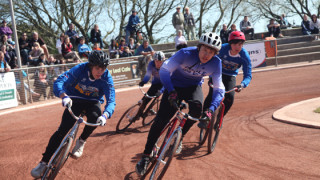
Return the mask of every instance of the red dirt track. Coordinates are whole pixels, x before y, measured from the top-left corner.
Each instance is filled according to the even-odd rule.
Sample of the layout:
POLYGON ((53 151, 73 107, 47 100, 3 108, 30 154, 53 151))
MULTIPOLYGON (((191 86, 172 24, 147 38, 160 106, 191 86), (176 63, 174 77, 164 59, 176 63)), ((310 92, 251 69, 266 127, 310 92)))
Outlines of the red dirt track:
MULTIPOLYGON (((237 94, 234 105, 225 119, 216 149, 212 154, 207 155, 207 143, 200 148, 197 143, 199 131, 195 124, 184 139, 184 147, 181 155, 176 156, 163 179, 270 179, 320 179, 320 134, 319 129, 308 128, 282 123, 272 119, 273 112, 282 107, 292 103, 320 96, 320 65, 305 67, 253 73, 253 79, 249 87, 237 94)), ((69 159, 57 177, 58 180, 77 179, 139 179, 135 172, 135 165, 140 157, 145 145, 149 127, 140 128, 121 134, 115 134, 115 128, 119 118, 126 109, 141 98, 141 92, 137 89, 116 93, 117 106, 114 114, 105 127, 98 127, 88 140, 85 148, 83 157, 77 160, 69 159)), ((51 136, 59 125, 63 109, 60 103, 58 104, 0 116, 0 180, 15 179, 31 179, 30 170, 37 165, 51 136)), ((206 96, 208 89, 206 82, 203 89, 206 96)), ((141 127, 141 120, 135 124, 141 127)), ((240 74, 238 80, 243 79, 240 74)))

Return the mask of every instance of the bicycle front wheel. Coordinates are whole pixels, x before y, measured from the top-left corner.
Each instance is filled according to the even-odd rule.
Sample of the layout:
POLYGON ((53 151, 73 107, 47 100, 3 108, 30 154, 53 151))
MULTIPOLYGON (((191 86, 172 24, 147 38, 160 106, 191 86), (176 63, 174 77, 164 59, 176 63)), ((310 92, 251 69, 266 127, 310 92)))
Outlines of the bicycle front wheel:
POLYGON ((215 147, 219 136, 220 130, 220 128, 222 125, 222 119, 220 119, 221 107, 219 110, 219 114, 213 118, 212 119, 210 122, 209 134, 208 139, 208 153, 212 153, 215 147), (221 123, 221 126, 220 125, 221 123))
POLYGON ((151 102, 151 103, 148 107, 144 113, 143 119, 142 124, 143 122, 143 126, 145 126, 150 125, 153 121, 159 109, 160 100, 158 98, 151 102))
POLYGON ((126 130, 133 122, 137 120, 138 119, 135 119, 137 115, 138 111, 140 107, 140 105, 138 104, 136 104, 132 106, 126 111, 125 112, 119 120, 119 121, 116 127, 116 132, 122 132, 126 130))
POLYGON ((210 125, 213 123, 210 121, 207 126, 207 128, 200 128, 199 144, 200 146, 204 144, 208 136, 209 133, 210 125))
POLYGON ((42 178, 44 180, 51 180, 55 179, 55 178, 58 174, 60 170, 63 166, 67 160, 69 155, 70 149, 73 142, 73 138, 70 137, 69 136, 53 160, 51 165, 50 166, 46 171, 42 178))
POLYGON ((166 172, 169 166, 178 146, 181 139, 181 131, 175 131, 171 138, 164 142, 165 143, 166 143, 158 158, 155 166, 150 177, 150 180, 153 179, 162 179, 166 172))

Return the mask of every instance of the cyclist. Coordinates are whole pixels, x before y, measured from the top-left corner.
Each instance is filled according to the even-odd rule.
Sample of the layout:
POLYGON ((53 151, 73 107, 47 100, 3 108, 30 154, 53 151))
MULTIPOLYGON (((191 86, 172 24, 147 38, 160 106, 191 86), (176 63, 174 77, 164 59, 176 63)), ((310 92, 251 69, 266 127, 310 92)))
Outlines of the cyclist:
MULTIPOLYGON (((139 84, 139 86, 143 87, 149 80, 152 74, 153 77, 151 86, 147 92, 148 95, 151 96, 159 96, 161 95, 161 91, 160 91, 163 87, 163 86, 160 80, 159 73, 160 68, 165 60, 165 56, 163 52, 159 51, 153 55, 153 61, 150 61, 147 68, 147 72, 143 79, 139 84)), ((141 101, 141 107, 139 112, 138 113, 138 114, 142 113, 145 107, 150 101, 151 99, 144 96, 141 101)))
MULTIPOLYGON (((76 116, 82 113, 87 116, 87 121, 90 123, 100 123, 103 127, 106 123, 107 119, 111 117, 114 111, 115 105, 115 92, 112 78, 110 73, 107 68, 110 59, 107 54, 102 51, 94 50, 89 55, 88 62, 80 64, 72 68, 61 75, 58 78, 54 83, 54 94, 58 97, 62 98, 62 105, 65 107, 69 105, 76 116), (101 113, 101 105, 104 101, 103 94, 105 97, 107 102, 103 113, 101 113)), ((58 129, 51 137, 41 160, 39 164, 31 171, 31 175, 35 178, 41 177, 46 169, 46 165, 64 137, 76 122, 70 114, 68 110, 66 109, 63 114, 61 123, 58 129)), ((87 139, 96 127, 85 126, 84 130, 77 141, 72 153, 74 158, 79 158, 82 154, 87 139)))
MULTIPOLYGON (((244 88, 248 86, 252 78, 251 69, 251 62, 250 57, 247 51, 242 47, 245 42, 245 36, 243 32, 239 31, 233 31, 229 36, 228 43, 222 45, 221 49, 218 56, 222 59, 222 79, 226 92, 234 88, 237 88, 236 92, 240 92, 244 88), (240 85, 236 85, 236 76, 238 75, 239 69, 242 66, 243 72, 243 79, 240 85)), ((225 94, 224 105, 225 103, 225 107, 224 116, 229 111, 234 101, 235 91, 225 94)), ((209 87, 209 92, 205 100, 204 105, 204 110, 207 110, 210 106, 212 93, 212 89, 213 88, 209 87)), ((197 125, 201 128, 205 128, 206 124, 203 120, 197 125)))
POLYGON ((135 26, 139 26, 140 24, 140 20, 138 16, 137 17, 137 12, 136 10, 132 10, 132 14, 129 18, 129 19, 128 23, 126 27, 126 37, 125 35, 126 44, 129 44, 129 36, 132 36, 133 33, 135 33, 135 26))
MULTIPOLYGON (((190 47, 181 49, 165 62, 160 69, 160 79, 165 88, 165 90, 161 101, 159 110, 151 127, 143 155, 141 160, 137 163, 136 168, 137 174, 144 175, 150 161, 150 156, 153 147, 160 135, 163 129, 176 112, 176 105, 178 101, 185 100, 189 105, 189 112, 192 117, 198 118, 201 116, 203 99, 202 87, 203 77, 206 76, 211 75, 215 86, 214 90, 212 103, 210 108, 214 111, 219 105, 224 95, 224 87, 221 78, 221 60, 216 56, 221 48, 221 42, 220 38, 217 34, 209 32, 202 35, 200 39, 197 47, 190 47)), ((183 137, 195 122, 188 119, 184 126, 182 133, 183 137)), ((177 150, 178 154, 182 148, 182 139, 177 150)))

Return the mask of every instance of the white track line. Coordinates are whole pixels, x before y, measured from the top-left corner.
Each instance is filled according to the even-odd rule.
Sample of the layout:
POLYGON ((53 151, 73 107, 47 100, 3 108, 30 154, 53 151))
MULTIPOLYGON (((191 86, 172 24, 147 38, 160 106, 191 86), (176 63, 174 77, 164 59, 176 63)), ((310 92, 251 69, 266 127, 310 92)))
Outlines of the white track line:
MULTIPOLYGON (((0 112, 0 116, 11 113, 13 113, 28 110, 36 108, 44 107, 53 105, 61 103, 61 100, 56 99, 58 100, 50 102, 44 104, 40 104, 32 106, 24 107, 19 107, 19 106, 15 108, 9 109, 3 112, 0 112)), ((300 64, 294 64, 291 66, 277 67, 273 67, 265 69, 255 69, 252 71, 253 73, 257 72, 261 72, 277 70, 292 68, 302 67, 306 66, 319 65, 320 63, 320 62, 314 62, 316 63, 300 64)), ((117 89, 115 90, 116 94, 118 92, 123 92, 138 89, 138 86, 134 86, 132 87, 117 89)), ((148 84, 143 87, 148 87, 152 85, 148 84)), ((207 77, 206 77, 204 78, 209 78, 207 77)), ((241 74, 240 72, 239 74, 241 74)))

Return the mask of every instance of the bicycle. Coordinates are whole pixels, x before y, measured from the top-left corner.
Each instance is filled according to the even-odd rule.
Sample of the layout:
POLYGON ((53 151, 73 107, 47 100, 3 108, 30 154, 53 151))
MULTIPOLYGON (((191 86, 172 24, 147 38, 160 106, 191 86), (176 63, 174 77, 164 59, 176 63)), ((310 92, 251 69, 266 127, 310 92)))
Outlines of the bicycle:
MULTIPOLYGON (((207 125, 207 128, 200 128, 200 132, 199 143, 200 146, 204 144, 207 139, 208 139, 207 144, 208 142, 208 152, 209 154, 212 153, 215 148, 223 122, 225 106, 222 99, 219 107, 218 107, 213 116, 207 125)), ((238 89, 236 88, 234 88, 224 93, 229 93, 238 89)), ((212 84, 208 84, 212 87, 214 86, 212 84)))
POLYGON ((116 132, 122 132, 126 130, 130 125, 134 123, 141 118, 142 118, 142 125, 145 126, 150 125, 153 121, 154 118, 158 111, 159 107, 160 100, 160 96, 150 96, 145 92, 143 91, 141 86, 139 86, 140 91, 142 92, 144 96, 148 98, 153 99, 149 105, 144 111, 140 108, 142 108, 141 104, 142 106, 141 100, 126 110, 119 120, 117 125, 116 128, 116 132), (138 115, 138 112, 142 112, 140 113, 138 115))
MULTIPOLYGON (((134 30, 130 33, 130 37, 134 39, 136 44, 138 41, 141 45, 144 39, 148 39, 147 35, 143 32, 142 31, 142 27, 135 25, 132 26, 134 30)), ((118 42, 120 42, 121 39, 125 39, 125 36, 120 36, 120 35, 115 38, 115 40, 118 42)), ((126 26, 122 27, 120 28, 126 30, 126 26)), ((125 35, 125 32, 124 33, 125 35)))
POLYGON ((182 130, 187 119, 195 121, 202 121, 202 119, 195 118, 186 113, 182 112, 183 109, 187 109, 187 104, 181 103, 179 107, 177 105, 177 112, 175 115, 162 131, 157 141, 154 146, 153 150, 151 154, 151 160, 146 172, 142 177, 144 180, 148 174, 152 171, 152 172, 149 178, 150 180, 155 179, 162 179, 166 172, 176 151, 177 148, 182 137, 182 130))
POLYGON ((83 123, 86 125, 91 126, 100 126, 100 123, 94 124, 86 122, 81 116, 81 114, 79 117, 75 116, 71 109, 71 107, 67 107, 71 115, 76 121, 76 122, 73 126, 69 132, 64 138, 50 160, 44 173, 41 179, 44 180, 53 180, 58 174, 60 170, 66 162, 71 154, 70 151, 71 147, 73 144, 79 128, 80 124, 83 123))

